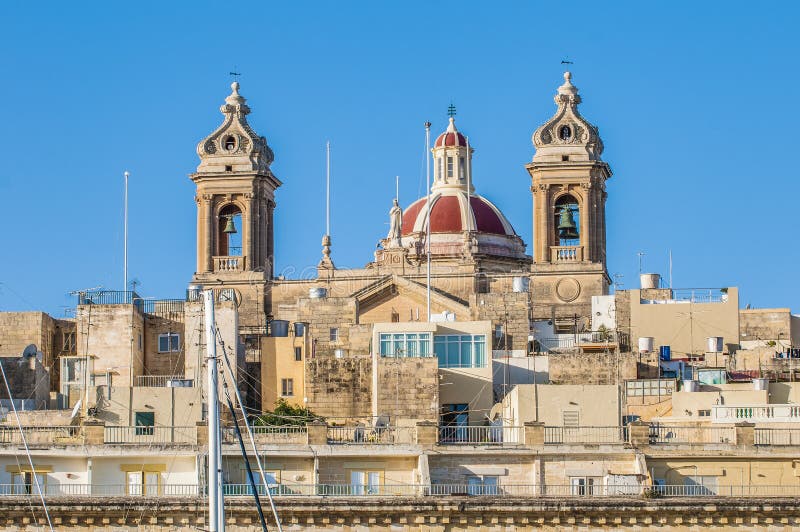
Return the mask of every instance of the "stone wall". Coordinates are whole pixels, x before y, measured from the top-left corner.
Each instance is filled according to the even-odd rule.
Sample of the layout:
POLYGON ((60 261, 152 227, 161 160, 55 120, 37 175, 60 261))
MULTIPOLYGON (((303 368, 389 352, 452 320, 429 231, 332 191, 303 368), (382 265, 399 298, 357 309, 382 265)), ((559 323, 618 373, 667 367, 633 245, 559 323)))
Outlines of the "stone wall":
MULTIPOLYGON (((320 357, 332 356, 337 348, 346 349, 350 348, 350 326, 356 324, 357 318, 357 304, 355 300, 350 298, 340 298, 329 297, 320 299, 303 298, 298 301, 298 321, 309 323, 309 333, 313 347, 313 354, 320 357), (331 329, 338 330, 338 339, 331 340, 331 329)), ((367 354, 367 351, 358 354, 367 354)))
POLYGON ((792 340, 791 336, 791 313, 789 308, 775 308, 773 309, 745 309, 739 311, 739 317, 740 337, 743 342, 758 342, 770 341, 777 342, 781 341, 788 346, 792 340))
POLYGON ((316 356, 306 361, 306 397, 308 398, 307 407, 317 415, 327 418, 371 418, 372 370, 372 360, 370 356, 348 356, 340 359, 330 356, 316 356))
POLYGON ((437 421, 439 412, 438 375, 438 362, 436 358, 393 358, 376 356, 375 370, 377 386, 375 390, 375 415, 388 415, 393 420, 402 419, 437 421))
POLYGON ((636 354, 632 353, 607 352, 605 353, 554 353, 549 355, 550 384, 619 384, 628 379, 637 379, 637 359, 636 354))
POLYGON ((529 293, 503 293, 475 294, 470 299, 474 320, 490 320, 492 324, 492 349, 515 351, 519 354, 528 354, 528 336, 530 331, 529 316, 529 293), (495 332, 495 328, 499 324, 502 328, 503 333, 499 337, 495 332))
POLYGON ((64 326, 72 322, 65 320, 56 320, 44 312, 33 311, 35 312, 0 312, 0 356, 19 357, 27 345, 34 343, 43 355, 42 363, 51 373, 50 386, 51 390, 57 390, 58 382, 58 356, 61 351, 61 347, 56 340, 58 325, 64 326))
MULTIPOLYGON (((779 532, 794 531, 800 524, 800 503, 795 499, 717 499, 705 505, 689 498, 645 499, 637 497, 616 497, 612 500, 572 497, 546 499, 518 497, 510 498, 503 495, 496 497, 395 497, 389 498, 357 497, 332 500, 318 497, 276 498, 277 510, 284 527, 297 531, 342 532, 367 529, 379 532, 453 532, 474 531, 499 532, 513 530, 519 532, 577 530, 585 531, 614 530, 642 531, 656 529, 667 532, 695 531, 708 528, 779 532)), ((89 531, 98 532, 147 530, 151 532, 189 532, 207 528, 207 502, 201 498, 170 499, 131 497, 103 501, 75 497, 65 500, 53 501, 48 505, 55 529, 67 528, 75 532, 89 531)), ((10 532, 39 530, 47 525, 41 512, 32 519, 29 500, 22 497, 0 498, 0 515, 4 516, 3 527, 10 532)), ((251 498, 238 497, 225 499, 227 530, 233 532, 251 531, 258 528, 258 517, 251 498)), ((269 528, 275 526, 270 514, 265 511, 269 528)))
POLYGON ((143 375, 144 365, 144 317, 133 304, 108 305, 88 304, 78 306, 76 313, 77 351, 79 355, 89 355, 95 357, 93 361, 94 372, 102 372, 111 368, 119 374, 115 378, 115 382, 122 386, 134 384, 136 375, 143 375))
POLYGON ((174 317, 165 317, 150 315, 145 315, 144 352, 144 375, 184 375, 184 360, 185 346, 187 339, 191 341, 187 336, 184 326, 182 312, 180 318, 174 317), (165 333, 178 333, 180 340, 180 350, 176 352, 159 352, 159 336, 165 333))
POLYGON ((498 476, 500 485, 531 485, 536 484, 534 477, 534 456, 517 454, 517 455, 506 454, 499 461, 497 457, 477 454, 467 457, 463 456, 443 455, 432 454, 428 457, 431 482, 439 484, 466 484, 469 476, 498 476))
MULTIPOLYGON (((19 356, 12 357, 0 357, 0 362, 3 366, 6 378, 11 389, 11 398, 21 400, 33 400, 35 409, 45 409, 49 407, 50 376, 43 364, 36 360, 32 370, 28 361, 19 356)), ((0 399, 8 399, 8 393, 4 384, 0 381, 0 399)))

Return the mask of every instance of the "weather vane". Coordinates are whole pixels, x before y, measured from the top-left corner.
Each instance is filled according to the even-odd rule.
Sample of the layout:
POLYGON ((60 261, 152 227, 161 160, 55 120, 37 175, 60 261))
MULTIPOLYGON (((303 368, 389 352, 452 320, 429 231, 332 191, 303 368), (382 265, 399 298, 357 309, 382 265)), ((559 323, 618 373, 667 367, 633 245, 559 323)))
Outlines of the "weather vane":
POLYGON ((447 115, 452 118, 456 115, 456 107, 451 103, 448 108, 447 115))
POLYGON ((233 76, 236 82, 237 81, 238 83, 240 75, 242 74, 236 71, 237 70, 235 66, 234 67, 234 71, 229 72, 229 75, 233 76))
POLYGON ((563 65, 566 64, 570 65, 575 63, 574 62, 569 60, 568 58, 561 60, 561 64, 563 65))

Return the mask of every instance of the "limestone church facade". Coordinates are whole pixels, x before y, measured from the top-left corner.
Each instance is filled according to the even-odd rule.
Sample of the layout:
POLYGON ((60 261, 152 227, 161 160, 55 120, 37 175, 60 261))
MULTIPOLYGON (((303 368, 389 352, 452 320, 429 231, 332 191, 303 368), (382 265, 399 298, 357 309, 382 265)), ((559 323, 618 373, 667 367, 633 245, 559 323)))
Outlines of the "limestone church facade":
MULTIPOLYGON (((247 343, 246 332, 265 333, 273 320, 307 323, 315 357, 333 356, 334 352, 370 353, 368 328, 375 322, 425 322, 449 315, 458 320, 490 320, 494 331, 491 348, 519 356, 527 355, 532 320, 546 320, 582 331, 591 327, 591 296, 607 294, 610 280, 606 268, 605 183, 612 171, 601 158, 603 145, 596 128, 579 113, 579 93, 566 72, 564 83, 556 90, 556 114, 533 132, 533 160, 524 166, 530 174, 534 236, 531 255, 500 208, 481 195, 473 185, 472 158, 476 150, 451 117, 447 129, 435 138, 430 155, 434 178, 430 192, 403 208, 395 203, 390 213, 391 230, 363 269, 338 269, 330 259, 330 236, 323 237, 323 256, 314 279, 275 279, 274 224, 281 222, 275 199, 281 182, 271 171, 274 156, 266 138, 256 133, 246 120, 250 110, 236 82, 221 108, 223 123, 196 146, 200 164, 191 177, 197 188, 197 267, 190 285, 214 288, 220 299, 237 302, 243 342, 247 343), (430 313, 428 317, 428 277, 431 285, 430 313)), ((480 143, 479 133, 471 138, 480 143)))

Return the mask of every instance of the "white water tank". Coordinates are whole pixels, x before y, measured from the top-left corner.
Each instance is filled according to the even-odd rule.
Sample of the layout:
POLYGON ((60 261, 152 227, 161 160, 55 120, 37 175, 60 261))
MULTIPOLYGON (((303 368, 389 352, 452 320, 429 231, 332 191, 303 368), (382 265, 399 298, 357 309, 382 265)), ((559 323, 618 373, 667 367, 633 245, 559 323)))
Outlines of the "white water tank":
POLYGON ((648 352, 652 352, 654 348, 654 337, 640 337, 638 341, 639 349, 639 353, 648 352))
POLYGON ((712 353, 721 353, 723 350, 723 337, 707 337, 707 352, 712 353))
POLYGON ((524 293, 528 292, 529 282, 529 278, 520 276, 518 277, 513 277, 512 282, 512 289, 514 293, 524 293))
POLYGON ((309 298, 318 299, 327 297, 327 289, 322 287, 317 287, 309 289, 309 298))
POLYGON ((655 289, 659 288, 660 280, 660 274, 656 273, 644 273, 640 275, 640 285, 641 289, 655 289))
POLYGON ((688 392, 694 392, 698 391, 699 386, 698 381, 694 380, 683 380, 683 391, 688 392))

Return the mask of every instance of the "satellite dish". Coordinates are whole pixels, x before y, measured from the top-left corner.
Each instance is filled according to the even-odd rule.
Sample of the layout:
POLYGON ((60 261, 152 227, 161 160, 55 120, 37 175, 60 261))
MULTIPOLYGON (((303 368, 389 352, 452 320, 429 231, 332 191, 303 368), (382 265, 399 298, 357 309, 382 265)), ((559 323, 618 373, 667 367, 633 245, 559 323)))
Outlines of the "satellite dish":
POLYGON ((71 415, 71 419, 73 419, 77 416, 80 409, 82 402, 80 398, 75 405, 72 411, 71 415))
POLYGON ((27 358, 36 357, 38 350, 37 346, 34 344, 29 344, 23 351, 22 356, 23 358, 27 358))

